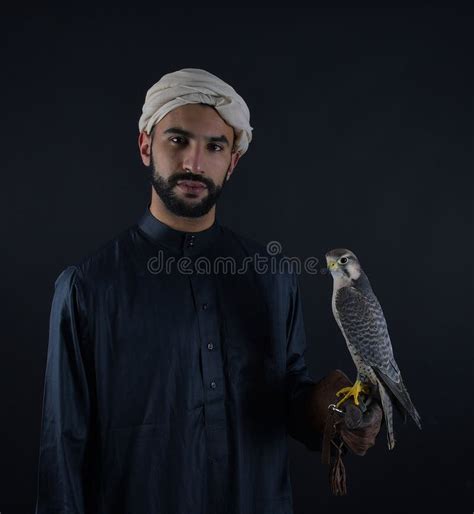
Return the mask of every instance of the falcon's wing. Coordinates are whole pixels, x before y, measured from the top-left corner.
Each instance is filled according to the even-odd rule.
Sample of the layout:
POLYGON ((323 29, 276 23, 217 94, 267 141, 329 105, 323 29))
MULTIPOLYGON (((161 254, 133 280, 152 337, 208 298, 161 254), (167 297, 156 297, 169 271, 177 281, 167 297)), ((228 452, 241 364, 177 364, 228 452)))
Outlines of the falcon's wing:
POLYGON ((372 299, 364 295, 354 287, 343 287, 337 291, 335 303, 341 324, 348 339, 363 360, 373 368, 388 376, 391 380, 398 382, 400 378, 400 372, 393 355, 392 347, 384 315, 381 307, 374 295, 372 299))
POLYGON ((395 397, 397 406, 404 417, 407 410, 421 429, 419 415, 414 406, 402 379, 400 371, 394 358, 393 351, 383 311, 375 295, 366 296, 353 287, 345 287, 338 290, 335 299, 335 304, 341 325, 348 339, 363 360, 372 367, 380 380, 385 384, 395 397))

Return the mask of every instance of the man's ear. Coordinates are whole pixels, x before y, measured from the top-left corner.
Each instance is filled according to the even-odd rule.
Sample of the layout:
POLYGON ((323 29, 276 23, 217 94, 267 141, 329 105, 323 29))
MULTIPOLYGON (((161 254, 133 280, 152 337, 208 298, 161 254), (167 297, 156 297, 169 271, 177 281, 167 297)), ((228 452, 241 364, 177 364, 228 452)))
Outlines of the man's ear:
POLYGON ((241 156, 239 152, 233 152, 231 156, 231 165, 228 172, 226 181, 227 180, 229 180, 241 156))
POLYGON ((150 166, 151 162, 151 136, 144 132, 140 132, 138 138, 138 142, 139 150, 142 161, 145 166, 150 166))

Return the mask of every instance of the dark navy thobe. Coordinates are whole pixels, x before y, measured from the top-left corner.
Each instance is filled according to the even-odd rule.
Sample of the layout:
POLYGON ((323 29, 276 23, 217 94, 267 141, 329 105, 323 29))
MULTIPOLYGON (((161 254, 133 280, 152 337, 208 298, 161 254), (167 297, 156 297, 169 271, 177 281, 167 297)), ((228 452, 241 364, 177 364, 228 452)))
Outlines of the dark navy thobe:
POLYGON ((44 391, 39 460, 37 514, 291 514, 292 502, 287 443, 288 433, 314 451, 320 448, 320 435, 307 428, 307 398, 314 382, 308 374, 304 361, 305 339, 301 300, 296 274, 287 266, 280 266, 283 256, 270 254, 265 247, 234 232, 217 221, 209 228, 196 234, 174 230, 154 217, 148 207, 139 221, 75 265, 65 268, 56 280, 51 312, 44 391))

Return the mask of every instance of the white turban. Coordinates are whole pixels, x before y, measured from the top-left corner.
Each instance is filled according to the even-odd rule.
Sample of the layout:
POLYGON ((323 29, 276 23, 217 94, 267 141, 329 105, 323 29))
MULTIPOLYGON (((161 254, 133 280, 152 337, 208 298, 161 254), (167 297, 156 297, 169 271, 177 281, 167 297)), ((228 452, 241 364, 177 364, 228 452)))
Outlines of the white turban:
POLYGON ((177 107, 191 103, 202 103, 213 106, 226 123, 234 128, 236 140, 235 145, 236 150, 242 155, 246 152, 252 137, 252 128, 249 123, 250 115, 248 107, 242 97, 228 84, 216 76, 202 69, 187 68, 165 75, 147 91, 145 102, 142 109, 142 114, 139 120, 139 128, 140 132, 150 133, 154 125, 160 121, 164 116, 177 107))

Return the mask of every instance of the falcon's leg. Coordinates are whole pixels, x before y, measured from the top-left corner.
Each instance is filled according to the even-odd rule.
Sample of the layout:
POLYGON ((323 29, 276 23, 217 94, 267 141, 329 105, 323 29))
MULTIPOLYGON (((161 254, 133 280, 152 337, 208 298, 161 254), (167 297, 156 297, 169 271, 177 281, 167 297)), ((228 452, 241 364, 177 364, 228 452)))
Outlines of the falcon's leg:
POLYGON ((369 388, 358 379, 357 379, 352 387, 347 387, 343 388, 336 393, 337 397, 344 395, 342 399, 337 403, 336 407, 338 408, 348 399, 352 396, 356 405, 359 405, 359 397, 360 393, 369 393, 369 388))

